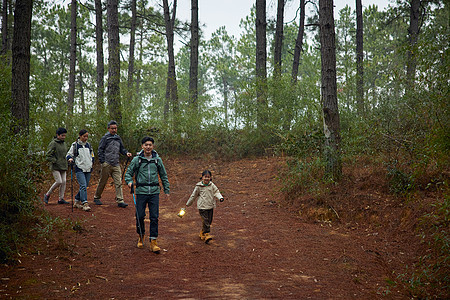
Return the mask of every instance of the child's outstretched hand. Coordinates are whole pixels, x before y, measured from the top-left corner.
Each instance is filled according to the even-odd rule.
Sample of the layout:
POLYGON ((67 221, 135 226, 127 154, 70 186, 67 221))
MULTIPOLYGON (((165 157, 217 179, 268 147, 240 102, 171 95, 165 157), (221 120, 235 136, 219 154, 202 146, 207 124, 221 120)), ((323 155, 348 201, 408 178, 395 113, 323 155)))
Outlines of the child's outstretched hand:
POLYGON ((224 198, 220 198, 220 200, 218 201, 223 202, 224 200, 224 198))

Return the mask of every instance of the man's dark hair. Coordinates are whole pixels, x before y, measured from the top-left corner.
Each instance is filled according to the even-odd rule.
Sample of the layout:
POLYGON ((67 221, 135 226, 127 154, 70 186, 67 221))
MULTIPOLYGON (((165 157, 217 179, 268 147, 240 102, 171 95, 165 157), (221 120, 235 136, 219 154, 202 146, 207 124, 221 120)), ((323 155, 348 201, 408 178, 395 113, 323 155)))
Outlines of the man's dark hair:
POLYGON ((151 137, 146 136, 146 137, 143 138, 141 142, 142 145, 148 141, 151 141, 153 145, 154 143, 154 139, 151 137))
POLYGON ((61 127, 56 130, 56 135, 60 135, 68 132, 67 131, 65 128, 61 127))
POLYGON ((117 125, 117 122, 113 120, 112 119, 109 123, 108 121, 107 128, 110 128, 111 125, 117 125))

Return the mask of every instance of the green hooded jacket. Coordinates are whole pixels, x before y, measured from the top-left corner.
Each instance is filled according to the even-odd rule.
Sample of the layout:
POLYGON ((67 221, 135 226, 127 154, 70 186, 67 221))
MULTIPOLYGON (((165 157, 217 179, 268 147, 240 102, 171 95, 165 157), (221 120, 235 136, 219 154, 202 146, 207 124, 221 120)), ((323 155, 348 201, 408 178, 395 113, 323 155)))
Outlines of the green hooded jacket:
POLYGON ((170 191, 168 177, 164 166, 162 160, 159 156, 156 151, 152 150, 152 159, 148 159, 144 156, 143 151, 137 156, 133 158, 125 174, 125 182, 128 184, 133 182, 133 175, 136 179, 135 192, 137 194, 159 194, 160 192, 159 178, 160 178, 165 194, 169 194, 170 191))
POLYGON ((55 138, 48 144, 48 149, 46 153, 46 158, 48 162, 49 160, 50 165, 50 169, 53 171, 57 170, 60 171, 64 171, 68 170, 68 164, 66 158, 67 151, 68 149, 65 143, 65 141, 62 141, 56 138, 55 138))

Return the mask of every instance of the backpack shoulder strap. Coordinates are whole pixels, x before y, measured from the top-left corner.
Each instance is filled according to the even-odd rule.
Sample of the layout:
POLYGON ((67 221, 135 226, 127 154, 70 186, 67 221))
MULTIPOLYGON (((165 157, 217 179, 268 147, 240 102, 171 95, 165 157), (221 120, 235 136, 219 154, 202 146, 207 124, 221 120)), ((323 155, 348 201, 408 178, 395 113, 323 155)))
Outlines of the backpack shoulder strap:
POLYGON ((77 141, 76 141, 72 143, 73 147, 74 158, 76 158, 78 155, 79 154, 78 145, 77 141))

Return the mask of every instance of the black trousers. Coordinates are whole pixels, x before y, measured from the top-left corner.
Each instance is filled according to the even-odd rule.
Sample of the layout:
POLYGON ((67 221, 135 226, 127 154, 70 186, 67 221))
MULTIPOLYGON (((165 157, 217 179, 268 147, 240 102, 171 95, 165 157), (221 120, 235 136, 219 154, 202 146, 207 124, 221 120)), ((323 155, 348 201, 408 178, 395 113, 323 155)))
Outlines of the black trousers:
POLYGON ((158 229, 159 207, 159 194, 154 194, 150 195, 144 194, 136 194, 136 230, 138 234, 143 235, 145 234, 145 224, 144 222, 146 214, 145 212, 147 204, 149 209, 150 227, 150 238, 158 238, 158 229))
POLYGON ((208 233, 210 232, 210 228, 213 218, 213 209, 199 209, 199 213, 202 219, 202 229, 203 233, 208 233))

